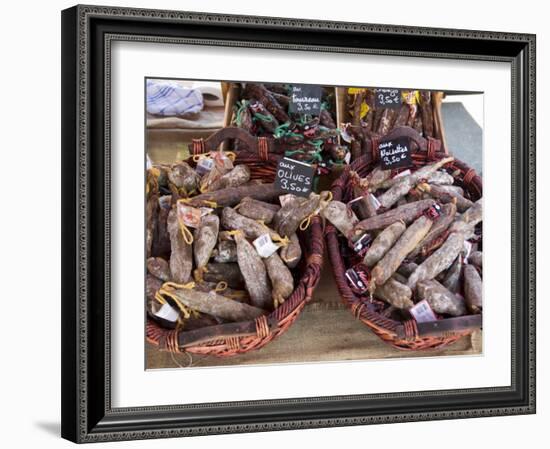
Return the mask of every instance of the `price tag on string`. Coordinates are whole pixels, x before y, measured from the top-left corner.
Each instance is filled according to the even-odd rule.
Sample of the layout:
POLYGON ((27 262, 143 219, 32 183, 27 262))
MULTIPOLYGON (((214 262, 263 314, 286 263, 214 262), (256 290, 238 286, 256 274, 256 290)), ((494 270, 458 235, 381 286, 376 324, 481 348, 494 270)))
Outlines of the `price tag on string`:
POLYGON ((375 104, 376 108, 396 108, 400 107, 402 102, 401 99, 402 97, 400 89, 396 89, 380 88, 375 90, 375 104))
POLYGON ((380 165, 382 169, 392 169, 409 167, 413 165, 411 154, 411 140, 407 137, 399 137, 391 140, 385 140, 379 143, 378 147, 380 158, 380 165))
POLYGON ((304 197, 308 197, 312 190, 313 181, 315 173, 315 169, 312 165, 285 157, 279 161, 276 174, 275 186, 280 189, 304 197))
POLYGON ((267 258, 271 256, 279 247, 275 244, 274 244, 269 234, 264 234, 259 237, 252 242, 254 246, 259 255, 263 258, 267 258))
POLYGON ((295 85, 291 85, 290 90, 291 90, 289 106, 289 112, 293 113, 315 115, 319 115, 321 110, 322 87, 318 85, 311 85, 297 84, 295 85))

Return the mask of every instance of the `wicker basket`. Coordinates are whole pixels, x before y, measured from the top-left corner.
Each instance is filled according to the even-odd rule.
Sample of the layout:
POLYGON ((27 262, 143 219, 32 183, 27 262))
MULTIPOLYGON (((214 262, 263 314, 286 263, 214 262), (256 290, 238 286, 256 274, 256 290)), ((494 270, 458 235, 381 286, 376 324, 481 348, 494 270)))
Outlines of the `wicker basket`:
MULTIPOLYGON (((399 349, 408 350, 416 350, 440 348, 451 343, 481 327, 481 315, 469 315, 460 317, 440 319, 434 322, 418 323, 413 319, 404 322, 396 321, 381 314, 376 306, 356 296, 347 283, 345 276, 347 266, 341 251, 342 243, 334 226, 327 224, 325 231, 329 255, 335 278, 342 300, 352 311, 356 318, 364 323, 384 341, 399 349)), ((352 199, 349 183, 349 175, 352 170, 364 178, 377 164, 377 154, 367 153, 352 163, 332 185, 333 199, 346 202, 352 199)), ((462 162, 455 160, 445 168, 455 176, 455 184, 462 186, 474 200, 480 199, 482 192, 482 181, 475 171, 462 162)), ((416 133, 415 140, 419 147, 412 155, 415 168, 419 167, 448 156, 446 152, 440 149, 440 141, 423 139, 416 133)))
MULTIPOLYGON (((295 271, 299 273, 294 291, 285 302, 268 315, 249 321, 216 325, 188 331, 164 329, 151 319, 147 318, 146 331, 146 339, 161 350, 227 357, 261 348, 286 331, 296 319, 305 306, 312 298, 313 292, 319 281, 323 263, 324 243, 323 232, 320 217, 314 216, 309 227, 305 232, 299 231, 298 235, 302 247, 303 257, 295 271)), ((241 139, 247 146, 250 151, 237 153, 234 165, 245 164, 251 169, 252 179, 261 179, 267 183, 274 180, 278 157, 265 150, 261 141, 242 130, 227 127, 205 140, 196 140, 190 146, 190 154, 195 155, 202 154, 216 149, 220 144, 228 139, 241 139)))
MULTIPOLYGON (((336 114, 338 118, 338 124, 349 123, 354 127, 358 127, 361 122, 360 118, 351 114, 349 105, 353 103, 353 94, 349 93, 348 88, 342 87, 336 88, 336 114)), ((433 117, 433 138, 439 140, 442 150, 447 151, 446 139, 441 110, 443 99, 446 93, 439 91, 430 91, 431 95, 431 113, 433 117)), ((367 144, 369 142, 362 142, 356 141, 356 143, 352 143, 352 160, 355 159, 353 155, 358 153, 363 154, 368 153, 370 149, 367 144), (357 148, 353 147, 357 144, 357 148)), ((385 136, 378 135, 378 139, 385 136)), ((375 134, 371 132, 370 134, 375 134)))
MULTIPOLYGON (((243 89, 241 83, 229 82, 222 82, 222 93, 224 97, 225 109, 223 124, 224 128, 232 127, 235 120, 235 112, 234 108, 237 102, 242 99, 243 89)), ((343 161, 336 163, 324 161, 312 160, 303 160, 319 168, 324 175, 334 172, 339 173, 344 165, 343 161)), ((268 137, 270 144, 269 151, 274 153, 283 155, 288 151, 293 149, 291 144, 282 139, 277 139, 272 137, 268 137)), ((334 109, 330 111, 337 127, 339 122, 341 122, 338 109, 335 104, 338 102, 336 88, 331 86, 323 86, 324 89, 334 95, 335 102, 334 109)), ((221 148, 225 150, 231 147, 230 142, 225 142, 221 148)), ((342 143, 339 135, 335 137, 335 142, 342 143)), ((327 150, 325 148, 324 153, 326 154, 327 150)), ((294 154, 293 158, 298 157, 294 154)), ((239 150, 242 148, 239 145, 239 150)))

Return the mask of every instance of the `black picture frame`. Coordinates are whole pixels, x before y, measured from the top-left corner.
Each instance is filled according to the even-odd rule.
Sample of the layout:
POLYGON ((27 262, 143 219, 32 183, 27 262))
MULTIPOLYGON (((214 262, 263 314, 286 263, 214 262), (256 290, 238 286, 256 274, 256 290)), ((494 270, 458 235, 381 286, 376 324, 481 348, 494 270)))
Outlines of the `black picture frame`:
POLYGON ((62 437, 77 442, 124 440, 238 432, 246 432, 535 413, 535 35, 524 34, 258 17, 78 5, 62 11, 62 437), (511 386, 505 387, 271 400, 226 403, 118 408, 111 407, 110 360, 110 282, 109 259, 110 237, 110 182, 109 109, 110 45, 114 40, 221 45, 238 45, 253 48, 270 48, 479 60, 502 61, 511 64, 512 132, 512 273, 511 386))

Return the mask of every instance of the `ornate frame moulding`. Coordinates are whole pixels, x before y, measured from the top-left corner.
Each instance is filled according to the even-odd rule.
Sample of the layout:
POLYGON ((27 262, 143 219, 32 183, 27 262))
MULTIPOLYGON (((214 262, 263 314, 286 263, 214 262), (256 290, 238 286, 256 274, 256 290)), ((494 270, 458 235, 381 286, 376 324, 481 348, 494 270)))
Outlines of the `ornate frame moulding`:
POLYGON ((535 413, 535 35, 524 34, 246 16, 95 6, 76 6, 62 12, 62 227, 62 436, 75 442, 90 442, 322 427, 535 413), (508 62, 512 72, 512 312, 512 350, 511 365, 512 381, 511 386, 455 390, 356 395, 130 408, 111 407, 110 340, 111 324, 110 307, 110 152, 111 44, 115 41, 131 41, 313 51, 336 53, 407 56, 508 62))

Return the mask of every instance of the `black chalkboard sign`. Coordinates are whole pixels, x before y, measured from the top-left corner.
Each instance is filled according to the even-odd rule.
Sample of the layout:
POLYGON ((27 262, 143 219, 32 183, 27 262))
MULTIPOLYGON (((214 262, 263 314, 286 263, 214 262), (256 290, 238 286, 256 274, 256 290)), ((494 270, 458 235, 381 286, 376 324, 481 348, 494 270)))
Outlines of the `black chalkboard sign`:
POLYGON ((380 156, 380 164, 383 169, 403 168, 412 166, 411 147, 411 140, 407 137, 401 137, 383 141, 379 143, 378 148, 380 156))
POLYGON ((315 85, 301 85, 290 85, 290 94, 289 111, 292 113, 316 115, 320 115, 322 92, 321 86, 315 85))
POLYGON ((400 107, 402 102, 401 97, 401 89, 378 89, 378 87, 375 91, 375 107, 380 108, 396 108, 400 107))
POLYGON ((275 185, 280 189, 301 196, 308 197, 312 190, 312 186, 315 172, 315 168, 309 164, 284 157, 279 161, 276 174, 275 185))

